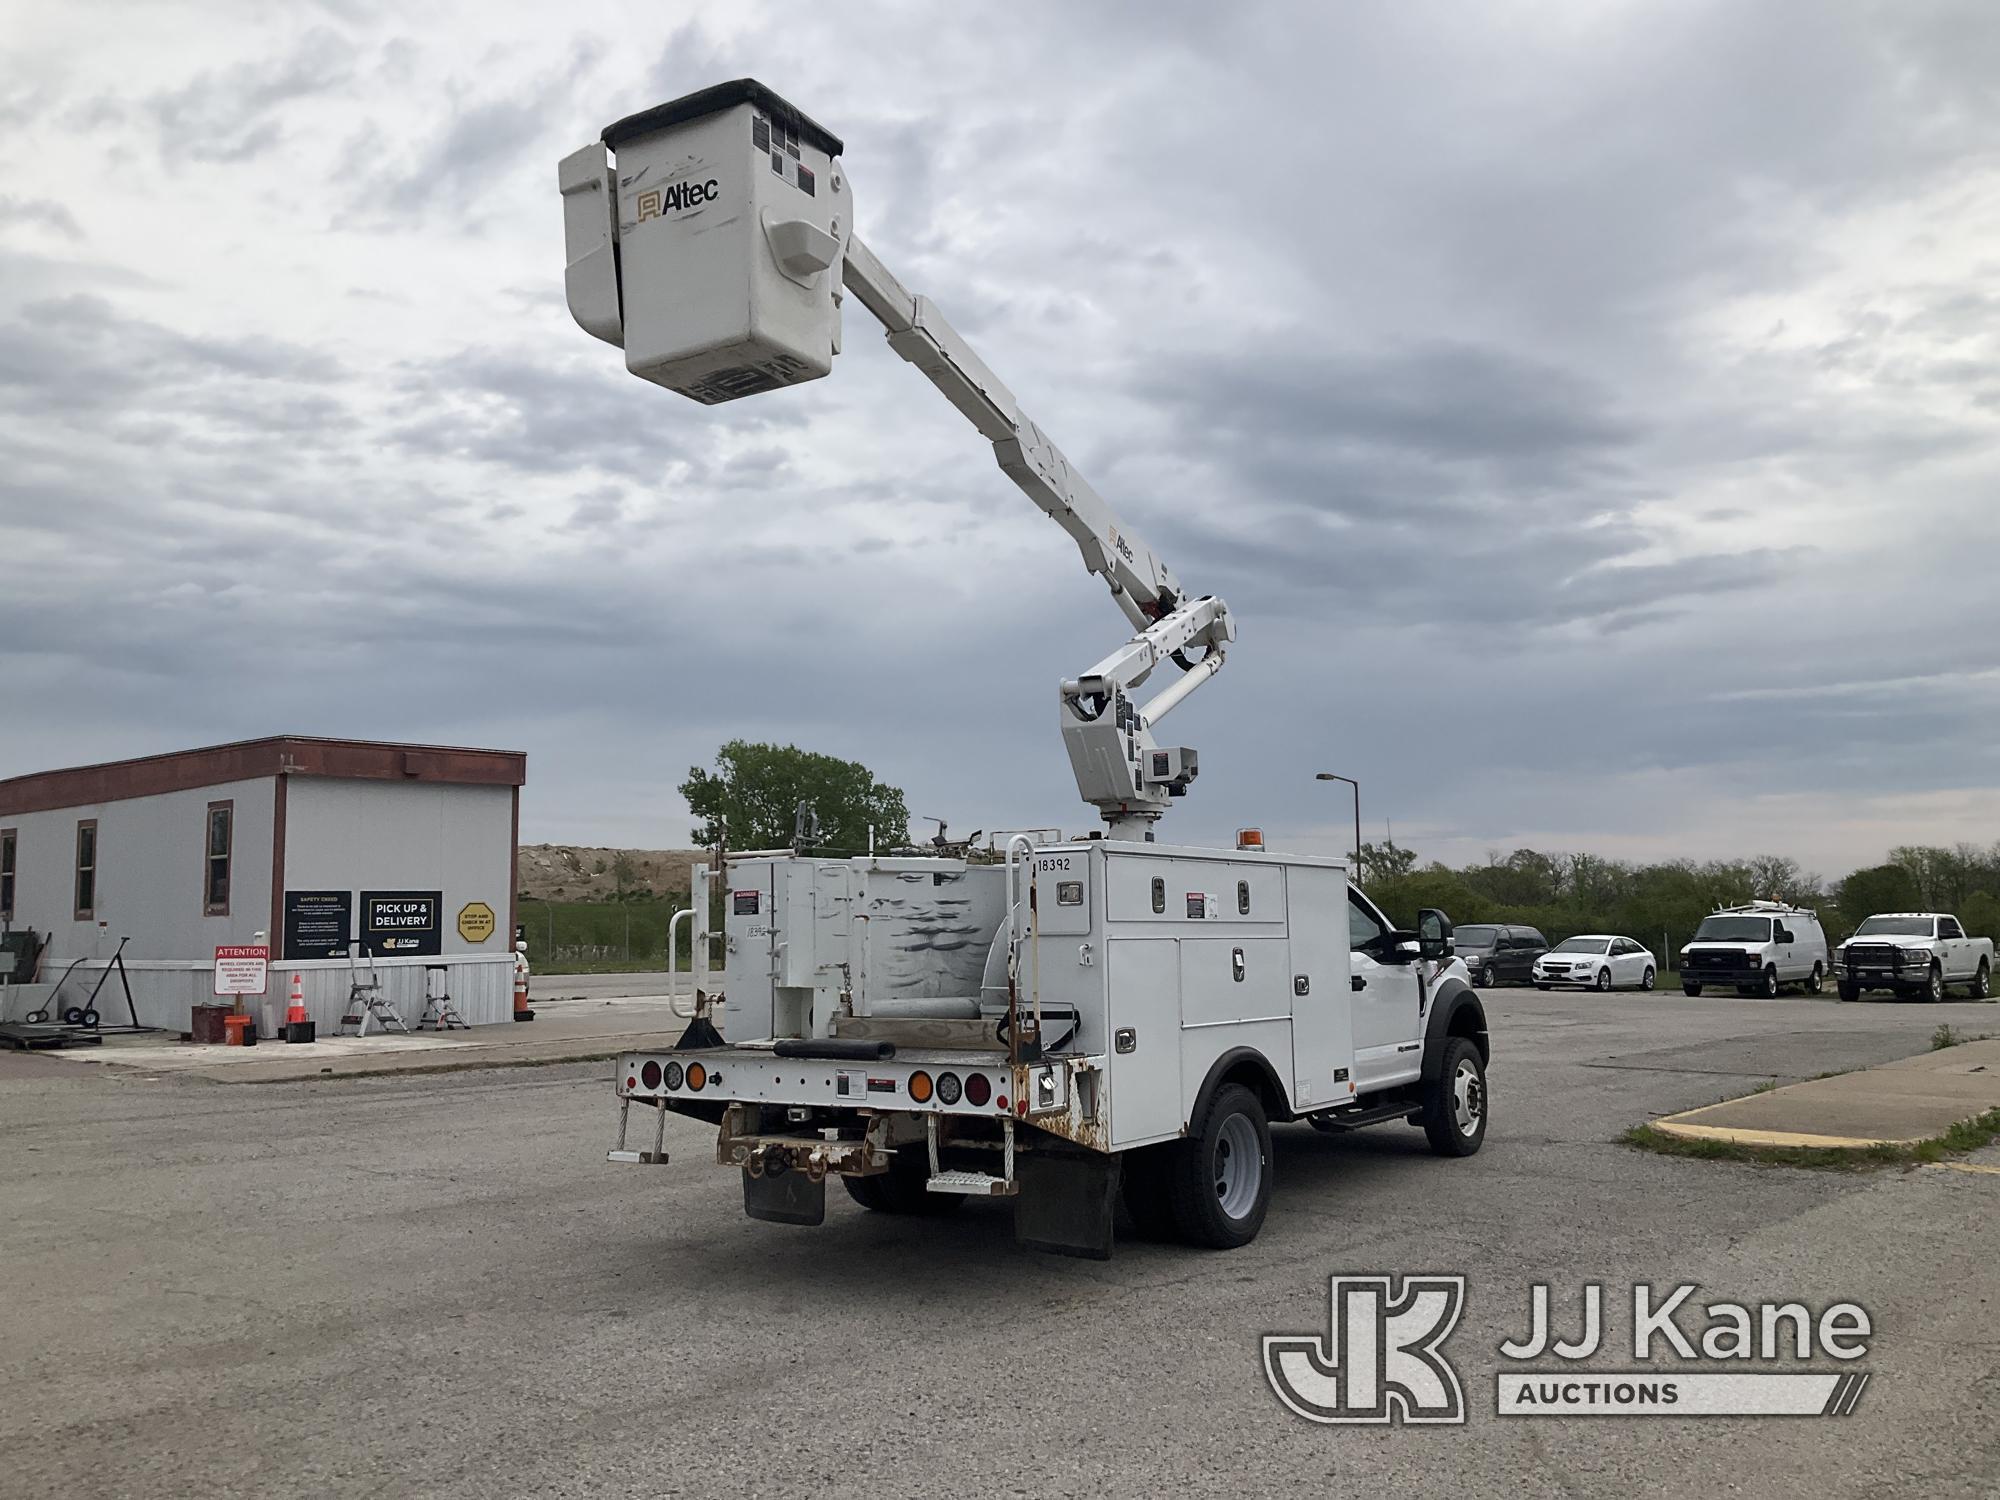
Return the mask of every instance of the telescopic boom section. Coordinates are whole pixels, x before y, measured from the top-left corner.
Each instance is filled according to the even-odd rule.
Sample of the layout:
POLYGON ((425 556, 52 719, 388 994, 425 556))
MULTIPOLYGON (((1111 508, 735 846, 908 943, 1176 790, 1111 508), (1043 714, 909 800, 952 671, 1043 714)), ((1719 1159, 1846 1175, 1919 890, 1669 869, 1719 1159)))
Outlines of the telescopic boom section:
POLYGON ((1060 685, 1062 731, 1083 798, 1100 810, 1114 837, 1149 837, 1152 824, 1198 773, 1194 750, 1156 745, 1150 727, 1220 669, 1235 626, 1225 604, 1212 597, 1189 599, 1171 569, 1125 525, 928 299, 909 292, 852 231, 852 203, 836 137, 753 80, 740 79, 621 120, 560 166, 569 260, 566 282, 572 313, 588 332, 624 348, 631 371, 709 405, 821 377, 839 349, 840 291, 851 291, 883 326, 891 349, 917 367, 992 445, 1001 469, 1071 536, 1090 571, 1103 577, 1137 634, 1095 667, 1060 685), (1166 657, 1185 674, 1141 707, 1130 698, 1166 657), (619 152, 615 173, 604 148, 619 152))

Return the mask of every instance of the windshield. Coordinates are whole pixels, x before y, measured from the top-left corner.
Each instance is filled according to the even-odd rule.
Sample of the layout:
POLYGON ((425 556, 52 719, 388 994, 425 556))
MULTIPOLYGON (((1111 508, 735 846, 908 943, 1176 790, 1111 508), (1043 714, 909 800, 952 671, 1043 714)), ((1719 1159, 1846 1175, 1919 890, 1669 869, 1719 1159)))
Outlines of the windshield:
POLYGON ((1604 954, 1607 950, 1609 939, 1599 938, 1571 938, 1558 945, 1550 951, 1557 954, 1604 954))
POLYGON ((1856 936, 1893 936, 1930 937, 1932 933, 1932 920, 1924 917, 1871 917, 1863 922, 1856 931, 1856 936))
POLYGON ((1702 921, 1695 935, 1695 940, 1763 943, 1769 941, 1771 936, 1770 919, 1762 917, 1734 916, 1718 916, 1710 916, 1702 921))
POLYGON ((1466 926, 1455 929, 1454 940, 1456 947, 1461 950, 1474 949, 1486 949, 1494 946, 1497 940, 1497 929, 1489 926, 1466 926))

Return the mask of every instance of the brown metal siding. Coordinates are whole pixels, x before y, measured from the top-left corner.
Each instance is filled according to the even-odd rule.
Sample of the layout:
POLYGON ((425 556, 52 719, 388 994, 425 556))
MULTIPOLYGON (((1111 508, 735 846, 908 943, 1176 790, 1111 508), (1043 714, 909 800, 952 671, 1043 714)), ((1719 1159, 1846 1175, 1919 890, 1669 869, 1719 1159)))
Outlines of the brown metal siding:
POLYGON ((38 773, 0 781, 0 817, 195 789, 240 780, 296 774, 343 779, 425 781, 467 785, 521 786, 525 780, 525 754, 520 752, 282 736, 119 762, 38 773))

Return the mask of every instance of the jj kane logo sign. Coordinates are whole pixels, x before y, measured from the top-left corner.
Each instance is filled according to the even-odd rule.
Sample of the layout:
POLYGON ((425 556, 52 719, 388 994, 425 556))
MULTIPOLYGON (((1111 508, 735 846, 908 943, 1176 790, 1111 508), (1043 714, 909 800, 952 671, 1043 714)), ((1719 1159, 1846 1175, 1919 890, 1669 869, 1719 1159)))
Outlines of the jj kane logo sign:
MULTIPOLYGON (((1498 1345, 1502 1359, 1532 1368, 1502 1368, 1495 1382, 1498 1415, 1845 1416, 1856 1410, 1871 1376, 1850 1366, 1867 1354, 1872 1328, 1867 1312, 1854 1303, 1833 1303, 1816 1314, 1801 1302, 1746 1304, 1721 1300, 1693 1309, 1693 1283, 1663 1291, 1642 1283, 1632 1287, 1629 1349, 1636 1369, 1579 1368, 1577 1364, 1617 1347, 1607 1341, 1604 1287, 1592 1282, 1582 1289, 1574 1339, 1556 1333, 1549 1286, 1531 1287, 1528 1331, 1498 1345), (1849 1368, 1800 1370, 1797 1364, 1833 1360, 1849 1368)), ((1459 1374, 1443 1351, 1465 1308, 1465 1277, 1411 1275, 1397 1284, 1386 1276, 1335 1276, 1329 1286, 1328 1334, 1270 1335, 1262 1340, 1264 1376, 1285 1408, 1315 1423, 1461 1424, 1467 1419, 1459 1374)))

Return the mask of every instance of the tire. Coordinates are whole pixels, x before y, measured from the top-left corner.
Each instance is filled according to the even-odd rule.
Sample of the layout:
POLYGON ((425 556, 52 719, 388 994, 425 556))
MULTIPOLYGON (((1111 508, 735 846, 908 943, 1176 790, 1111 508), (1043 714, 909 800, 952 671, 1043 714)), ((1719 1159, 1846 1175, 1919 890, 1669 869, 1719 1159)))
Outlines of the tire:
POLYGON ((1682 986, 1683 994, 1690 998, 1699 998, 1703 993, 1704 988, 1703 984, 1683 981, 1682 986))
POLYGON ((1845 1002, 1854 1002, 1860 998, 1861 991, 1859 985, 1844 980, 1839 982, 1838 987, 1839 998, 1845 1002))
POLYGON ((1989 961, 1982 959, 1973 980, 1967 989, 1969 997, 1976 1000, 1985 1000, 1991 996, 1991 982, 1989 961))
POLYGON ((1219 1086, 1191 1126, 1190 1135, 1173 1146, 1165 1174, 1172 1220, 1179 1238, 1190 1245, 1219 1249, 1239 1248, 1255 1238, 1267 1214, 1272 1189, 1271 1142, 1267 1117, 1256 1095, 1239 1084, 1219 1086))
POLYGON ((1467 1157, 1479 1151, 1487 1129, 1488 1113, 1484 1064, 1474 1043, 1463 1037, 1451 1037, 1445 1045, 1437 1077, 1423 1085, 1422 1124, 1433 1153, 1449 1157, 1467 1157))
POLYGON ((1473 976, 1475 987, 1490 987, 1496 983, 1496 976, 1494 971, 1489 965, 1476 971, 1473 976))
POLYGON ((963 1206, 965 1194, 930 1193, 926 1187, 929 1173, 927 1155, 899 1149, 891 1155, 891 1168, 885 1173, 862 1177, 842 1176, 841 1181, 850 1197, 863 1208, 877 1213, 937 1216, 953 1212, 963 1206))
POLYGON ((1776 998, 1780 991, 1779 979, 1775 965, 1769 965, 1765 969, 1760 982, 1752 992, 1764 998, 1776 998))
POLYGON ((80 1022, 83 1027, 90 1029, 95 1029, 99 1027, 101 1018, 98 1012, 92 1008, 86 1008, 81 1013, 80 1022))
POLYGON ((1134 1226, 1142 1237, 1153 1240, 1171 1240, 1176 1229, 1169 1192, 1168 1175, 1174 1144, 1143 1148, 1124 1153, 1121 1172, 1121 1198, 1134 1226))
POLYGON ((48 1020, 48 1012, 44 1009, 38 1009, 29 1012, 25 1018, 25 1024, 45 1024, 48 1020))
POLYGON ((1822 993, 1824 985, 1824 971, 1821 964, 1815 962, 1811 973, 1804 986, 1804 993, 1811 995, 1817 995, 1822 993))
POLYGON ((1655 968, 1649 965, 1644 972, 1642 983, 1642 990, 1649 992, 1654 991, 1657 986, 1657 973, 1655 968))
POLYGON ((1945 988, 1941 963, 1934 962, 1930 970, 1926 988, 1923 993, 1925 999, 1933 1003, 1937 1003, 1945 1000, 1945 988))
POLYGON ((1551 987, 1550 983, 1537 982, 1535 986, 1539 991, 1549 991, 1551 987))
POLYGON ((1596 978, 1595 987, 1598 992, 1602 993, 1609 992, 1612 987, 1612 978, 1609 968, 1601 969, 1596 978))
POLYGON ((62 1013, 62 1020, 65 1025, 78 1026, 84 1024, 84 1008, 80 1006, 72 1006, 65 1009, 62 1013))

